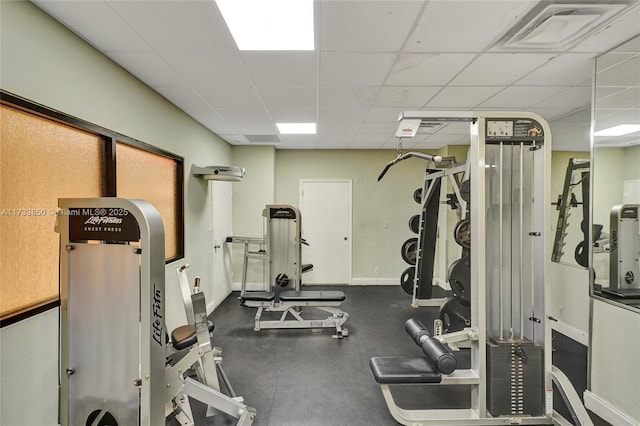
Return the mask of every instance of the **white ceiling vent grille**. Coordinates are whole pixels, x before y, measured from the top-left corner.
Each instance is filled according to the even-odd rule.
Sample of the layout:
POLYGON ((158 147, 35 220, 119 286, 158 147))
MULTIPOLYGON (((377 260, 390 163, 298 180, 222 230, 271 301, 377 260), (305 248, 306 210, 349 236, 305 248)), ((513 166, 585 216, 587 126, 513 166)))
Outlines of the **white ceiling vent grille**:
POLYGON ((619 1, 592 3, 564 1, 556 3, 542 1, 513 26, 499 41, 496 46, 501 50, 553 51, 564 50, 593 33, 618 15, 632 3, 631 1, 619 1))

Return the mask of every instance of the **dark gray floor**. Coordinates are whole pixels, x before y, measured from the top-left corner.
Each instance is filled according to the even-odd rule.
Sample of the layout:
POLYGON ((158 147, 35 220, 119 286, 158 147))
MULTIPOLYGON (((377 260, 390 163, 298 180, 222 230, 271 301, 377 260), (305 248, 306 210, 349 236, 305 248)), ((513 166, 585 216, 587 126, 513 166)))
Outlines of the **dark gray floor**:
MULTIPOLYGON (((388 411, 379 386, 374 380, 369 367, 369 359, 374 356, 421 356, 420 350, 404 332, 404 322, 410 318, 417 318, 430 328, 438 314, 437 308, 410 308, 410 298, 397 286, 357 286, 339 288, 348 296, 341 309, 351 314, 344 327, 349 328, 349 337, 339 340, 330 338, 335 330, 325 329, 318 332, 307 329, 253 331, 253 320, 256 309, 241 306, 236 292, 229 296, 215 311, 210 318, 215 322, 214 344, 223 350, 223 366, 237 394, 243 396, 246 403, 257 410, 256 426, 351 425, 397 425, 388 411)), ((470 407, 468 393, 464 387, 441 387, 415 386, 402 386, 393 390, 397 400, 405 408, 453 408, 470 407)), ((234 424, 228 419, 219 416, 202 418, 203 407, 196 407, 199 425, 234 424)), ((469 368, 468 351, 461 351, 458 355, 460 368, 469 368)), ((307 307, 304 313, 318 312, 319 317, 328 315, 307 307)))

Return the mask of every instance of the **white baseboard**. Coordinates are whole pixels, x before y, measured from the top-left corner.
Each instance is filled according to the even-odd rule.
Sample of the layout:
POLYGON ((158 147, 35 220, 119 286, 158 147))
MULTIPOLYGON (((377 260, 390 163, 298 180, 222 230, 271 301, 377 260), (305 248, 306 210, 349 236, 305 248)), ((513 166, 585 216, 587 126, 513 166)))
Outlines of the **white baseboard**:
POLYGON ((630 418, 625 414, 616 409, 607 401, 587 390, 584 393, 584 399, 585 407, 606 421, 613 425, 620 426, 637 426, 639 423, 630 418))
POLYGON ((583 345, 588 347, 589 343, 589 337, 587 332, 578 328, 561 321, 551 321, 551 328, 556 331, 562 334, 583 345))
POLYGON ((399 279, 396 277, 392 278, 352 278, 351 285, 355 286, 370 285, 395 285, 399 286, 400 284, 399 279))

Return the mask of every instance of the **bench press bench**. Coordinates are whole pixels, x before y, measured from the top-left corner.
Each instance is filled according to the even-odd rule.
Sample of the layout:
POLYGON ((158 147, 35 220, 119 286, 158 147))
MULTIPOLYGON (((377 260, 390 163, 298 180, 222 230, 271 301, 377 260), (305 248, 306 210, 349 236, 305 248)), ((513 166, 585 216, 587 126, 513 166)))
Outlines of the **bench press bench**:
POLYGON ((245 306, 258 308, 255 318, 254 330, 281 328, 336 328, 336 334, 332 337, 340 339, 348 335, 348 330, 341 327, 350 315, 338 308, 346 298, 342 291, 299 291, 291 290, 278 293, 272 291, 266 292, 245 292, 240 296, 245 306), (301 307, 313 307, 332 314, 325 319, 306 319, 302 317, 301 307), (264 311, 283 312, 278 320, 265 320, 261 318, 264 311), (288 319, 289 315, 293 318, 288 319))

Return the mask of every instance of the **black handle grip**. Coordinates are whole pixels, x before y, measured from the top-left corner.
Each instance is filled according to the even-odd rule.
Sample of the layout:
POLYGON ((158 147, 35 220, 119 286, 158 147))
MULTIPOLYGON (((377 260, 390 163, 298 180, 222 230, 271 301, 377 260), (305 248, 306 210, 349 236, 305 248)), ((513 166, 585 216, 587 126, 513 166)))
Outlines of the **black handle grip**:
POLYGON ((411 318, 405 324, 405 330, 422 350, 425 355, 435 363, 437 369, 443 374, 451 374, 457 368, 457 361, 455 357, 438 339, 434 339, 423 324, 418 320, 411 318))

